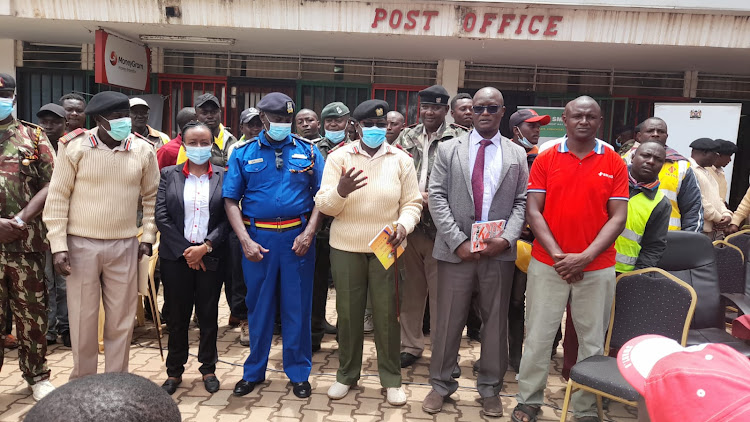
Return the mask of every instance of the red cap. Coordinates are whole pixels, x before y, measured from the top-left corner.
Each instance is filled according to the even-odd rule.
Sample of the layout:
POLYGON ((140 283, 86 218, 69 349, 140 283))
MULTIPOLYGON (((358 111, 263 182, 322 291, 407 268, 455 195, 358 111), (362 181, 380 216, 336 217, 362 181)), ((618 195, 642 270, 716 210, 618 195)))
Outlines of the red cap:
POLYGON ((548 115, 539 115, 535 110, 531 109, 521 109, 512 114, 509 121, 511 128, 515 127, 524 122, 530 122, 528 123, 539 122, 543 126, 549 124, 552 118, 548 115))
POLYGON ((737 422, 750 420, 750 360, 732 348, 722 344, 705 344, 684 348, 675 341, 659 335, 646 335, 630 340, 618 352, 618 366, 623 376, 645 399, 652 422, 737 422))

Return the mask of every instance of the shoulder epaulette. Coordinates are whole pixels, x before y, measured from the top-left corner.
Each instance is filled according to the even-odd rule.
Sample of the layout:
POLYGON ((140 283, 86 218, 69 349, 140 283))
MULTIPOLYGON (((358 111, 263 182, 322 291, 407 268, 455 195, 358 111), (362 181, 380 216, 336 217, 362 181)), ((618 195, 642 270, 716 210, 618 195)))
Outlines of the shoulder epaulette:
POLYGON ((404 149, 404 147, 399 144, 395 143, 391 145, 394 146, 398 149, 406 153, 409 157, 413 158, 413 155, 404 149))
POLYGON ((36 124, 19 119, 20 124, 27 128, 28 135, 35 137, 34 141, 39 142, 43 133, 43 128, 36 124))
POLYGON ((292 138, 296 139, 309 144, 314 145, 314 142, 306 138, 300 136, 296 134, 291 134, 292 138))
POLYGON ((455 123, 450 123, 449 127, 450 126, 453 128, 460 129, 468 131, 469 129, 469 128, 458 124, 454 122, 455 123))
POLYGON ((155 146, 156 144, 157 143, 146 137, 138 133, 133 133, 136 137, 141 139, 145 141, 151 145, 151 146, 155 146))
POLYGON ((328 151, 328 155, 329 154, 337 150, 345 145, 346 145, 347 142, 345 141, 343 141, 336 145, 328 151))
POLYGON ((408 129, 412 129, 416 127, 418 124, 419 126, 419 122, 417 122, 413 124, 406 127, 408 129))
POLYGON ((58 143, 66 144, 70 141, 85 133, 87 131, 83 128, 79 128, 59 138, 58 143))

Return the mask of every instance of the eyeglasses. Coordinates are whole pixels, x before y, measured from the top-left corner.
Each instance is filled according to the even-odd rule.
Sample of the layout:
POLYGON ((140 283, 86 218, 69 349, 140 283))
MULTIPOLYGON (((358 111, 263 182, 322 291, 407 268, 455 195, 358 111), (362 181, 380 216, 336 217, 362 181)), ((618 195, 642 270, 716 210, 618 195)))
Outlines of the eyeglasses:
POLYGON ((473 106, 472 108, 474 113, 477 114, 482 114, 486 111, 488 111, 490 115, 491 114, 497 114, 501 108, 503 106, 497 105, 491 105, 487 106, 473 106))
POLYGON ((362 127, 366 127, 369 128, 375 126, 379 128, 386 128, 387 126, 387 121, 382 120, 374 121, 370 121, 364 120, 366 121, 361 121, 360 124, 362 127))

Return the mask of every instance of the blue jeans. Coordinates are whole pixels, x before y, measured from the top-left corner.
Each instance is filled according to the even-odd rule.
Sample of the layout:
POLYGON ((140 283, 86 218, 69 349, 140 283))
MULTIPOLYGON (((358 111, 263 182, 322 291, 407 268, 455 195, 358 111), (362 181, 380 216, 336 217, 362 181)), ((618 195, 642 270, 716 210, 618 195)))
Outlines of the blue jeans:
POLYGON ((47 289, 49 294, 48 325, 47 337, 51 339, 62 333, 69 332, 66 280, 65 276, 55 273, 51 252, 47 251, 46 253, 45 276, 47 289))

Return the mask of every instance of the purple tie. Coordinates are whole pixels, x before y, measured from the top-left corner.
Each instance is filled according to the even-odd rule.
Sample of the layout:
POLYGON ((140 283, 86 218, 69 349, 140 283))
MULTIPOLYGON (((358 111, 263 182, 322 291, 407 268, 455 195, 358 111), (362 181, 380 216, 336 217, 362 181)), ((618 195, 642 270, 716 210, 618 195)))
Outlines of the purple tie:
POLYGON ((475 221, 480 221, 482 218, 482 212, 484 188, 485 149, 488 145, 492 144, 491 140, 484 139, 480 141, 480 146, 477 152, 471 179, 475 211, 475 221))

